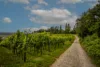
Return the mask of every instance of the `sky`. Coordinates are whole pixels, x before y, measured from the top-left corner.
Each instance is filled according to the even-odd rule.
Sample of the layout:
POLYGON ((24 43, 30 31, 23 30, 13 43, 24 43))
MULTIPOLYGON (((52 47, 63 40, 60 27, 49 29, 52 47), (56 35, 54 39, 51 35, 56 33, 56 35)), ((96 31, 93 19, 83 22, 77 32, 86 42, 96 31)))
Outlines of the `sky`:
POLYGON ((0 0, 0 32, 16 32, 17 30, 21 30, 21 31, 25 30, 29 30, 30 29, 31 31, 35 31, 41 29, 47 29, 51 27, 52 26, 57 26, 62 25, 63 28, 65 24, 68 23, 70 24, 71 28, 73 28, 76 22, 76 19, 81 16, 83 12, 87 11, 89 8, 93 8, 97 3, 97 1, 95 0, 0 0))

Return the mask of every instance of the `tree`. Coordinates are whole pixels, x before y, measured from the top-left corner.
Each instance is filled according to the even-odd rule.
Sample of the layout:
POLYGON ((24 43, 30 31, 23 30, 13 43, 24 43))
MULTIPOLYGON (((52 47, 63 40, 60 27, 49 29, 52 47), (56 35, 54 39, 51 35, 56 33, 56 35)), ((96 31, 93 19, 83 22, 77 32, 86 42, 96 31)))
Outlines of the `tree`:
POLYGON ((63 33, 62 26, 60 24, 60 33, 59 31, 60 34, 63 33))
POLYGON ((76 34, 76 27, 74 25, 74 28, 69 32, 72 34, 76 34))
POLYGON ((66 23, 65 28, 65 33, 68 34, 70 33, 70 29, 71 27, 69 26, 71 25, 66 23))
POLYGON ((83 38, 89 35, 91 35, 95 33, 97 33, 100 38, 99 34, 100 36, 100 31, 99 33, 100 27, 100 3, 99 3, 91 9, 87 9, 89 10, 85 12, 81 15, 81 17, 76 20, 77 24, 76 22, 76 28, 77 32, 79 35, 80 36, 83 38))
POLYGON ((54 27, 53 26, 49 29, 50 31, 50 33, 54 33, 55 31, 54 27))

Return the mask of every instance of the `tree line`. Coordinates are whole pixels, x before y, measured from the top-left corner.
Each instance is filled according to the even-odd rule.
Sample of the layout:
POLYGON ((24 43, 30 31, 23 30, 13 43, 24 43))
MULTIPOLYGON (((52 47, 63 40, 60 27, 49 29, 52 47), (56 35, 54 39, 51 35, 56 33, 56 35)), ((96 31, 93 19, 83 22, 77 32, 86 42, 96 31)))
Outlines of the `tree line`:
POLYGON ((65 29, 63 29, 62 25, 58 26, 53 26, 46 30, 42 29, 41 29, 37 31, 34 32, 45 32, 43 31, 49 32, 55 34, 71 34, 69 33, 75 34, 76 33, 74 29, 72 31, 70 24, 66 23, 65 25, 65 29))

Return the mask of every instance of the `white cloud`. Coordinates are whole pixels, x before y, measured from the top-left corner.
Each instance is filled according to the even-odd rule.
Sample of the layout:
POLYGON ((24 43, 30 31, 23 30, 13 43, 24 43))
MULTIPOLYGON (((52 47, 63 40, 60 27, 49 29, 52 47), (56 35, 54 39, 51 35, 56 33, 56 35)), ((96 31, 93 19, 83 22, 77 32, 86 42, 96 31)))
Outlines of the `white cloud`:
POLYGON ((49 28, 46 26, 41 26, 40 29, 45 29, 45 30, 49 28))
POLYGON ((36 9, 40 7, 40 5, 36 4, 32 6, 32 9, 36 9))
POLYGON ((31 10, 31 7, 30 6, 26 6, 25 8, 24 6, 24 9, 29 10, 31 10))
POLYGON ((44 26, 42 26, 38 28, 37 27, 31 28, 24 28, 21 30, 29 31, 33 32, 39 30, 40 29, 44 29, 45 30, 49 28, 50 27, 44 26))
POLYGON ((25 4, 29 4, 30 3, 29 0, 8 0, 7 2, 19 3, 25 4))
POLYGON ((3 22, 7 23, 11 23, 12 21, 9 17, 5 17, 4 19, 3 17, 3 22))
POLYGON ((29 10, 36 9, 40 8, 40 5, 38 4, 34 4, 33 6, 29 6, 29 5, 25 7, 24 8, 24 9, 29 10))
POLYGON ((81 0, 61 0, 59 1, 58 2, 58 3, 62 3, 69 4, 73 4, 78 3, 83 1, 81 0))
POLYGON ((39 30, 39 28, 23 28, 22 31, 28 31, 33 32, 39 30))
POLYGON ((98 5, 98 2, 96 1, 94 2, 92 2, 88 4, 89 6, 93 8, 97 3, 98 5))
POLYGON ((64 4, 70 4, 83 3, 94 3, 98 1, 96 0, 61 0, 57 2, 59 4, 63 3, 64 4))
POLYGON ((71 13, 71 12, 66 9, 61 9, 53 8, 50 10, 38 10, 40 9, 36 10, 31 10, 31 14, 33 15, 37 15, 35 16, 31 16, 30 19, 32 22, 42 23, 47 24, 59 24, 64 25, 66 23, 70 23, 72 27, 74 26, 75 22, 75 21, 77 18, 77 16, 76 15, 71 13))
POLYGON ((63 18, 67 16, 71 15, 71 11, 70 13, 69 11, 65 9, 60 9, 54 8, 50 10, 31 10, 31 13, 34 14, 39 15, 37 16, 41 16, 45 17, 43 16, 48 17, 60 17, 61 18, 62 17, 63 18))
POLYGON ((42 4, 47 5, 49 4, 43 0, 38 0, 38 4, 42 4))

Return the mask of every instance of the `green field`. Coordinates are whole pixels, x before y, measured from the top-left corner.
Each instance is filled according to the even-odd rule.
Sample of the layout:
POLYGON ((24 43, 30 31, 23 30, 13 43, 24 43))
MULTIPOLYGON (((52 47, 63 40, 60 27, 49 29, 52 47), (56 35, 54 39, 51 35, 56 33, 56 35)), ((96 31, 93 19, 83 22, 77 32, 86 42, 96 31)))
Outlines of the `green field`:
POLYGON ((49 67, 63 52, 71 45, 74 40, 74 35, 70 34, 52 34, 44 32, 45 33, 37 33, 29 34, 25 34, 22 32, 17 32, 17 33, 12 35, 8 37, 2 41, 1 40, 0 47, 0 66, 5 67, 49 67))

